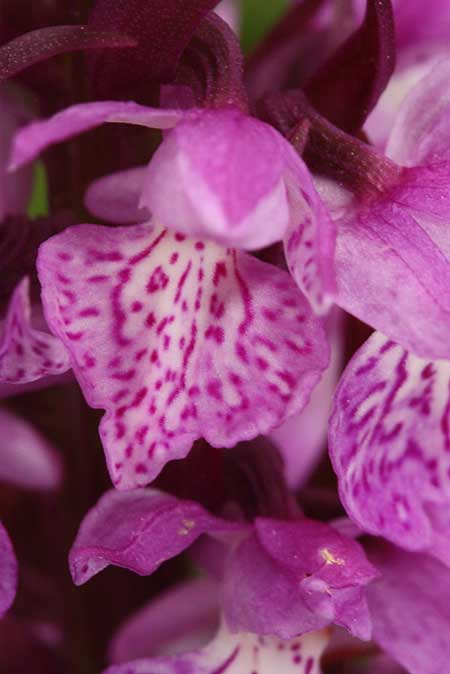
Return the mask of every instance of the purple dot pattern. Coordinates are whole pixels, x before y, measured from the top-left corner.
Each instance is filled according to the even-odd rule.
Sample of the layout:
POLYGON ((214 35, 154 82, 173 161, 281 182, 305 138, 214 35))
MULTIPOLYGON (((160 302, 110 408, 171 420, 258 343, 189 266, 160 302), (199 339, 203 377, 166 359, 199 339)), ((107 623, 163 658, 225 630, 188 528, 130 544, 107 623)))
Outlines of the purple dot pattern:
POLYGON ((325 314, 331 305, 335 296, 334 254, 336 235, 336 228, 323 204, 314 191, 307 195, 304 191, 301 196, 293 199, 291 203, 291 224, 288 230, 284 241, 286 257, 289 269, 298 286, 308 299, 317 314, 325 314))
POLYGON ((49 375, 58 375, 67 371, 71 366, 68 352, 59 338, 39 330, 34 329, 31 325, 31 309, 29 297, 29 282, 26 277, 17 286, 14 292, 4 321, 1 330, 0 353, 0 381, 5 383, 22 384, 35 381, 49 375))
POLYGON ((185 457, 194 441, 201 436, 214 446, 227 447, 269 431, 304 406, 328 361, 328 350, 322 327, 288 274, 245 254, 207 242, 186 237, 147 223, 123 229, 80 224, 50 239, 41 248, 38 265, 47 317, 52 330, 70 351, 75 373, 90 405, 106 409, 100 429, 114 486, 124 489, 149 484, 168 460, 185 457))
POLYGON ((362 528, 371 533, 383 536, 407 550, 426 550, 446 563, 450 563, 450 364, 445 361, 430 361, 418 358, 379 333, 375 333, 362 347, 347 367, 337 391, 331 420, 330 437, 331 455, 339 481, 341 495, 348 513, 362 528))
POLYGON ((113 666, 103 674, 273 674, 277 672, 284 674, 321 674, 320 659, 329 639, 327 630, 310 633, 291 640, 285 640, 248 633, 231 634, 223 625, 215 638, 204 649, 179 655, 140 660, 127 664, 113 666))

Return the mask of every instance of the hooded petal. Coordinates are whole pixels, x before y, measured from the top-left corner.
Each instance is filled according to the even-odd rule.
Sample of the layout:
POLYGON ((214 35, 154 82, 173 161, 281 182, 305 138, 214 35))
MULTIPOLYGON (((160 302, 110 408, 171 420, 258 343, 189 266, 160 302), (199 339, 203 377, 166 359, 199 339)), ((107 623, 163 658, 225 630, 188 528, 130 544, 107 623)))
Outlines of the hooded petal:
POLYGON ((177 653, 187 649, 202 646, 213 636, 218 626, 219 614, 218 588, 215 583, 205 578, 197 578, 174 587, 153 599, 124 622, 114 636, 109 650, 111 663, 119 663, 139 658, 166 653, 177 653))
POLYGON ((186 549, 201 535, 205 533, 218 537, 236 535, 245 530, 245 525, 239 525, 219 519, 211 515, 194 501, 182 501, 160 491, 139 489, 128 492, 108 491, 83 520, 69 556, 70 569, 75 583, 81 585, 111 564, 129 569, 141 575, 150 575, 165 561, 179 554, 186 549))
POLYGON ((61 480, 61 462, 56 451, 32 426, 4 409, 0 409, 0 480, 26 488, 47 490, 55 488, 61 480))
POLYGON ((48 375, 58 375, 64 373, 70 368, 69 355, 62 342, 54 336, 39 330, 33 329, 30 322, 31 316, 31 308, 29 298, 29 279, 23 279, 14 291, 2 329, 2 333, 0 341, 0 382, 19 384, 31 382, 48 375))
POLYGON ((330 448, 332 461, 338 477, 341 498, 350 517, 368 532, 383 536, 409 550, 426 550, 450 565, 450 485, 449 481, 450 467, 450 364, 446 362, 431 362, 417 358, 379 333, 375 333, 355 355, 343 375, 336 394, 330 427, 330 448))
POLYGON ((373 622, 373 639, 388 654, 407 669, 410 674, 442 674, 448 667, 450 656, 450 646, 448 638, 448 627, 450 623, 450 570, 439 562, 424 554, 407 553, 389 545, 378 546, 372 545, 368 555, 381 572, 381 577, 368 588, 368 600, 373 622))
POLYGON ((107 222, 126 224, 133 224, 149 220, 149 214, 147 210, 139 207, 139 203, 145 178, 146 168, 140 166, 103 177, 94 181, 89 187, 85 195, 85 204, 87 209, 96 217, 107 222))
POLYGON ((277 671, 286 674, 321 674, 320 659, 329 637, 325 631, 312 633, 286 642, 273 637, 264 637, 247 633, 231 634, 224 625, 211 643, 203 649, 180 655, 136 661, 123 665, 113 666, 103 674, 241 674, 245 673, 260 674, 272 674, 277 671))
MULTIPOLYGON (((194 236, 209 237, 224 245, 248 249, 261 248, 282 239, 289 224, 290 212, 286 182, 288 144, 277 131, 268 125, 243 113, 235 107, 218 110, 202 110, 188 116, 167 136, 150 163, 143 194, 142 203, 167 227, 194 236)), ((304 181, 300 188, 306 192, 314 190, 308 173, 299 158, 298 163, 302 165, 304 181)))
POLYGON ((202 436, 215 447, 229 447, 267 432, 304 406, 329 359, 322 327, 287 274, 252 257, 145 224, 124 228, 110 228, 86 225, 71 228, 47 241, 41 248, 38 264, 47 321, 70 351, 75 372, 90 405, 107 409, 100 428, 112 479, 120 489, 149 483, 169 460, 186 456, 194 440, 202 436))
POLYGON ((63 141, 108 122, 132 124, 161 129, 171 128, 179 122, 183 115, 182 111, 172 110, 162 110, 139 105, 133 102, 105 101, 74 105, 45 120, 37 121, 20 130, 14 139, 9 169, 13 170, 37 157, 42 150, 55 143, 63 141))
POLYGON ((344 626, 354 635, 364 639, 370 638, 371 625, 363 588, 378 574, 365 557, 362 548, 354 541, 343 536, 327 525, 307 519, 289 522, 259 518, 255 521, 256 535, 244 540, 234 552, 226 569, 224 596, 225 615, 231 627, 236 630, 247 630, 265 634, 273 634, 285 638, 323 627, 333 622, 344 626))
POLYGON ((4 527, 0 523, 0 617, 2 617, 10 607, 14 600, 16 594, 17 582, 17 563, 11 541, 4 527))
POLYGON ((290 226, 287 238, 287 251, 298 283, 320 314, 328 308, 335 289, 333 266, 335 228, 316 192, 307 168, 291 147, 274 128, 231 107, 205 111, 157 110, 132 103, 102 102, 74 106, 45 121, 37 122, 25 128, 15 138, 10 167, 15 168, 32 159, 47 146, 107 122, 123 122, 159 128, 171 128, 179 124, 165 139, 155 154, 149 166, 140 205, 145 207, 167 227, 193 236, 201 235, 223 244, 248 249, 260 248, 282 239, 290 226))

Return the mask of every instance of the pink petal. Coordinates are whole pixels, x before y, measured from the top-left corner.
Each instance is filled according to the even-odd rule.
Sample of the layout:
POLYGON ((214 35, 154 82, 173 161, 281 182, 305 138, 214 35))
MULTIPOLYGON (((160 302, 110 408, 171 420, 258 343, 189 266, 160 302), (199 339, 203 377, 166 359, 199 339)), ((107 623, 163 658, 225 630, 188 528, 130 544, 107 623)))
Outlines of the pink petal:
POLYGON ((288 274, 246 255, 144 224, 125 228, 110 228, 88 225, 71 228, 43 244, 38 264, 48 322, 70 351, 75 372, 90 405, 107 409, 100 428, 112 479, 118 488, 130 488, 150 482, 170 459, 185 457, 195 439, 202 437, 215 447, 229 447, 269 431, 305 405, 328 360, 328 351, 321 323, 313 315, 288 274))
POLYGON ((55 143, 63 141, 108 122, 132 124, 161 129, 171 128, 179 122, 183 115, 182 111, 172 110, 162 110, 139 105, 133 102, 109 101, 98 102, 75 105, 64 110, 45 120, 35 122, 27 126, 18 133, 14 139, 9 168, 13 170, 37 157, 42 150, 55 143))
POLYGON ((375 201, 360 205, 347 205, 343 216, 336 220, 338 231, 336 253, 337 303, 343 308, 420 356, 436 359, 450 357, 450 240, 448 224, 450 216, 450 194, 448 188, 450 177, 450 162, 428 167, 405 169, 398 184, 375 201))
POLYGON ((134 659, 167 653, 180 652, 185 649, 203 646, 213 635, 217 627, 219 615, 218 593, 216 584, 205 578, 197 578, 174 587, 153 599, 123 623, 113 638, 110 648, 110 659, 112 663, 119 663, 134 659))
POLYGON ((48 375, 58 375, 67 371, 70 367, 69 355, 61 341, 52 335, 33 328, 30 323, 31 315, 31 308, 29 298, 29 281, 25 278, 19 284, 14 291, 2 329, 2 334, 0 342, 0 381, 5 383, 22 384, 34 381, 48 375))
POLYGON ((328 635, 326 631, 312 633, 287 641, 283 641, 273 637, 261 637, 255 634, 238 633, 232 635, 224 625, 211 643, 202 649, 181 655, 136 661, 131 663, 111 667, 103 674, 248 674, 273 674, 277 672, 284 674, 321 674, 320 659, 328 640, 328 635))
POLYGON ((409 93, 436 64, 443 59, 444 53, 442 49, 425 48, 420 43, 409 50, 397 64, 396 70, 374 109, 367 120, 364 129, 372 143, 384 150, 390 135, 400 107, 409 93))
POLYGON ((181 501, 174 497, 156 490, 144 490, 138 489, 128 492, 108 491, 83 520, 69 556, 70 568, 74 582, 78 585, 85 583, 96 574, 111 564, 129 569, 141 575, 150 575, 166 560, 176 556, 186 549, 200 536, 205 533, 215 536, 232 536, 245 531, 245 526, 221 520, 211 515, 194 501, 181 501))
POLYGON ((367 560, 360 545, 353 540, 341 534, 332 527, 312 520, 302 519, 295 522, 282 522, 270 519, 258 518, 255 524, 258 538, 263 548, 277 564, 286 570, 294 573, 300 581, 300 591, 308 608, 316 614, 345 627, 353 634, 363 639, 370 638, 371 627, 363 588, 377 576, 375 569, 367 560))
POLYGON ((450 365, 446 362, 431 362, 415 357, 379 333, 375 333, 356 354, 345 371, 336 394, 330 429, 330 452, 339 482, 341 498, 350 517, 364 530, 385 537, 408 550, 425 550, 450 565, 450 519, 449 515, 450 493, 449 479, 450 469, 449 401, 450 365))
POLYGON ((307 575, 314 573, 334 589, 346 588, 351 584, 355 586, 367 584, 377 576, 375 569, 368 561, 361 546, 352 539, 339 533, 335 528, 324 523, 304 518, 294 521, 287 522, 266 518, 257 518, 255 526, 259 540, 267 553, 280 565, 296 573, 307 575))
POLYGON ((0 617, 3 617, 13 602, 16 594, 17 582, 17 563, 12 545, 8 535, 4 528, 0 523, 0 617))
POLYGON ((139 202, 145 178, 146 168, 140 166, 103 177, 91 183, 85 195, 85 206, 95 216, 107 222, 126 224, 134 224, 148 220, 149 214, 147 210, 139 208, 139 202))
POLYGON ((398 163, 405 166, 414 166, 420 164, 429 164, 448 159, 448 149, 450 141, 450 102, 448 96, 444 94, 450 88, 450 57, 438 62, 434 67, 412 90, 404 102, 397 117, 388 142, 387 154, 398 163))
POLYGON ((381 578, 368 588, 368 600, 373 622, 373 639, 388 654, 403 666, 411 674, 442 674, 448 667, 450 656, 450 645, 447 637, 450 620, 450 570, 437 561, 423 554, 406 553, 392 546, 371 546, 372 551, 370 557, 382 573, 381 578))
POLYGON ((56 450, 28 423, 5 410, 0 408, 0 480, 5 481, 26 488, 47 490, 57 487, 61 479, 61 462, 56 450))
MULTIPOLYGON (((429 3, 422 0, 411 0, 406 3, 401 0, 393 2, 395 13, 397 54, 397 60, 395 72, 375 109, 369 118, 365 128, 371 140, 384 148, 392 128, 399 107, 406 95, 437 62, 450 55, 449 45, 450 29, 450 8, 447 0, 433 0, 429 3)), ((365 8, 366 0, 363 1, 361 9, 365 8)), ((401 143, 396 145, 402 153, 401 143)))
POLYGON ((264 635, 276 635, 280 638, 286 639, 322 628, 331 622, 333 616, 321 616, 320 612, 311 610, 307 605, 299 589, 299 580, 294 574, 284 571, 265 551, 255 533, 242 541, 235 549, 227 562, 226 572, 222 592, 223 609, 228 624, 233 631, 246 631, 264 635))

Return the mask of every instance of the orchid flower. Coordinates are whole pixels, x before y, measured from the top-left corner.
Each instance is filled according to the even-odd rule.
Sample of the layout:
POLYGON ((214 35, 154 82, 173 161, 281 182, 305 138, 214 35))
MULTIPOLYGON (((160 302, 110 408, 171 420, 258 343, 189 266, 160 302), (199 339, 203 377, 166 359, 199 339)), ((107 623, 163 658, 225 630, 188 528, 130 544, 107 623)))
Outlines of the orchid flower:
MULTIPOLYGON (((307 169, 288 143, 272 128, 240 110, 239 85, 228 90, 238 96, 236 104, 212 109, 154 109, 131 103, 105 102, 75 106, 48 120, 30 125, 16 137, 12 160, 15 167, 28 161, 47 145, 107 122, 126 122, 170 130, 143 175, 138 169, 102 182, 99 199, 92 191, 88 197, 94 208, 110 217, 115 207, 127 223, 138 214, 133 198, 143 181, 140 206, 152 213, 151 221, 128 228, 105 228, 85 225, 67 230, 42 245, 38 264, 47 322, 71 355, 72 366, 90 405, 108 410, 100 429, 113 482, 120 489, 146 484, 154 478, 168 460, 185 456, 195 439, 202 437, 215 446, 227 446, 269 431, 304 406, 329 359, 321 325, 287 274, 235 249, 254 249, 281 239, 290 222, 304 223, 298 246, 305 254, 304 286, 321 309, 326 302, 325 287, 332 284, 329 262, 334 236, 307 169), (316 239, 322 241, 320 250, 314 248, 316 239)), ((235 49, 233 36, 224 24, 214 17, 207 29, 221 37, 230 50, 235 49)))
POLYGON ((364 593, 364 587, 377 576, 376 570, 366 559, 360 545, 328 525, 299 516, 294 521, 258 516, 253 523, 226 520, 212 515, 195 501, 183 501, 163 492, 153 490, 113 491, 106 493, 84 520, 70 554, 71 573, 76 584, 82 584, 111 564, 127 568, 141 575, 150 575, 165 561, 185 550, 204 534, 211 538, 211 545, 204 541, 198 551, 201 560, 220 580, 221 607, 227 627, 234 633, 247 632, 263 635, 272 635, 287 640, 314 630, 319 630, 333 622, 345 626, 350 632, 363 639, 370 638, 371 624, 364 593))
MULTIPOLYGON (((253 523, 243 520, 226 520, 211 513, 194 501, 183 500, 153 489, 128 492, 108 491, 84 520, 70 554, 72 576, 77 584, 83 583, 110 564, 122 566, 143 575, 152 574, 161 563, 193 545, 194 554, 217 578, 216 582, 198 581, 180 589, 158 605, 160 640, 192 636, 197 640, 196 631, 202 626, 209 632, 215 627, 219 605, 222 613, 222 626, 211 642, 197 650, 177 655, 142 659, 152 646, 142 644, 155 614, 151 605, 130 625, 119 649, 124 657, 128 654, 140 655, 142 660, 110 668, 110 672, 176 672, 189 664, 193 671, 210 673, 222 666, 224 671, 236 672, 247 671, 270 672, 277 666, 284 667, 283 671, 319 671, 319 661, 328 636, 323 627, 334 621, 344 625, 355 634, 366 639, 370 636, 370 625, 363 589, 378 574, 366 560, 359 544, 327 525, 309 520, 298 514, 295 519, 256 518, 253 523), (185 619, 179 613, 179 598, 188 599, 185 619)), ((281 490, 278 499, 271 494, 272 508, 277 504, 279 516, 288 516, 292 505, 282 499, 283 483, 275 483, 274 490, 281 490)), ((270 463, 263 471, 262 480, 277 472, 270 463)), ((258 463, 265 451, 260 448, 258 463)), ((269 504, 264 498, 260 505, 269 504)), ((246 499, 244 490, 240 496, 246 499)))
MULTIPOLYGON (((373 624, 372 639, 384 652, 370 654, 361 649, 362 643, 347 637, 342 649, 333 644, 334 628, 329 646, 322 655, 325 664, 337 663, 341 671, 363 673, 371 670, 379 674, 402 674, 405 670, 414 674, 438 674, 445 670, 448 659, 448 644, 445 637, 448 627, 449 572, 443 565, 425 555, 402 552, 392 546, 379 546, 371 542, 370 558, 380 573, 379 578, 367 587, 368 604, 373 624), (431 577, 435 583, 428 582, 431 577)), ((217 588, 200 578, 175 588, 165 595, 150 602, 123 623, 111 641, 110 658, 120 673, 129 661, 146 661, 147 667, 156 661, 170 663, 185 649, 184 644, 192 642, 197 649, 207 643, 209 630, 214 629, 219 613, 217 588), (191 601, 186 606, 183 622, 179 620, 180 607, 188 596, 191 601), (215 620, 213 611, 214 605, 216 609, 215 620)))

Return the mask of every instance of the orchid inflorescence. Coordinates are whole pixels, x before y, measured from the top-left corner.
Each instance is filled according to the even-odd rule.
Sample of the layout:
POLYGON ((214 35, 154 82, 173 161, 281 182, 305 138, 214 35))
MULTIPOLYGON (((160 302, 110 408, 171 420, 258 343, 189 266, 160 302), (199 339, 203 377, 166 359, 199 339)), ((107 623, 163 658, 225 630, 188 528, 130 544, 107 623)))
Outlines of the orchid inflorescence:
POLYGON ((0 256, 2 263, 0 355, 0 475, 2 479, 0 541, 0 673, 97 674, 445 674, 450 671, 450 237, 450 8, 445 0, 303 0, 286 4, 285 13, 245 57, 238 38, 244 0, 101 0, 69 2, 6 0, 0 11, 0 256), (93 578, 91 593, 75 588, 93 578), (74 586, 66 577, 67 557, 74 586))

